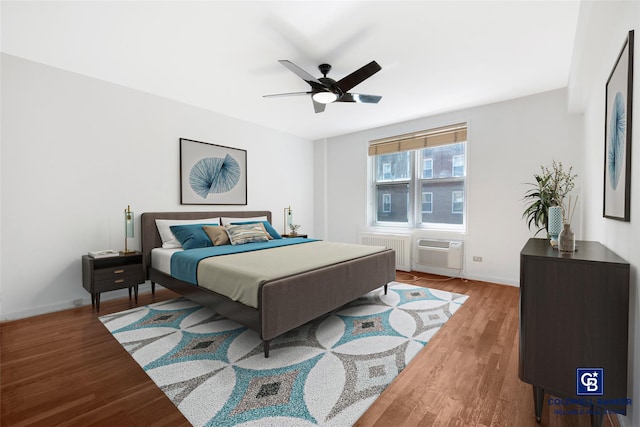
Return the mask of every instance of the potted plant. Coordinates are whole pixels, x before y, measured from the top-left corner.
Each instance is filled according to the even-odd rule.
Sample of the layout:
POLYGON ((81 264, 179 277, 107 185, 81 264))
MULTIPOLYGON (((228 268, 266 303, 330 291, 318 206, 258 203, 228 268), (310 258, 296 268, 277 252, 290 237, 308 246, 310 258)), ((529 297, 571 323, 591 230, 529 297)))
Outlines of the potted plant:
POLYGON ((555 206, 560 207, 565 222, 568 221, 564 206, 564 199, 574 187, 577 174, 573 174, 573 166, 569 167, 568 171, 565 171, 561 162, 557 162, 553 160, 551 169, 545 166, 541 166, 541 174, 534 174, 535 183, 526 183, 531 187, 525 194, 524 199, 527 204, 522 216, 527 222, 528 227, 531 231, 532 226, 537 227, 536 235, 543 230, 548 230, 549 220, 549 208, 555 206))
POLYGON ((290 230, 289 236, 297 236, 297 230, 299 229, 300 225, 296 224, 291 224, 289 225, 291 232, 290 230))

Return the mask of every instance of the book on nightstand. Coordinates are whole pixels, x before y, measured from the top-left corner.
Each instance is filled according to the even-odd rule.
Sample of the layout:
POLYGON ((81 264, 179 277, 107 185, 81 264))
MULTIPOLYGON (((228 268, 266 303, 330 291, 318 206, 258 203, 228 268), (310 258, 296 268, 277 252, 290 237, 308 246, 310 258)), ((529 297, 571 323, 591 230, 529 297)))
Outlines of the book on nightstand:
POLYGON ((108 250, 91 251, 87 254, 93 258, 103 258, 119 256, 119 251, 117 251, 109 249, 110 250, 108 250))

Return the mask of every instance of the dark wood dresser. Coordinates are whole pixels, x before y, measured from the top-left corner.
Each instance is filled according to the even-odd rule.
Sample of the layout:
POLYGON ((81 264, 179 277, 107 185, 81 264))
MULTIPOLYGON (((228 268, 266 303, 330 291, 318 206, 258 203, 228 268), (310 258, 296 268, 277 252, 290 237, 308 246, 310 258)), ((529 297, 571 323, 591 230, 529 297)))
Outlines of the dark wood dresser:
POLYGON ((536 419, 540 423, 543 403, 553 405, 550 410, 561 409, 563 403, 576 403, 591 415, 592 426, 601 426, 605 410, 626 414, 629 298, 629 279, 630 267, 627 262, 598 242, 577 241, 575 254, 562 255, 550 246, 547 239, 530 239, 521 251, 520 272, 520 337, 519 376, 522 381, 533 385, 536 419), (578 389, 580 374, 577 368, 602 369, 598 392, 603 393, 585 395, 585 389, 578 389), (550 395, 559 399, 549 399, 550 395))

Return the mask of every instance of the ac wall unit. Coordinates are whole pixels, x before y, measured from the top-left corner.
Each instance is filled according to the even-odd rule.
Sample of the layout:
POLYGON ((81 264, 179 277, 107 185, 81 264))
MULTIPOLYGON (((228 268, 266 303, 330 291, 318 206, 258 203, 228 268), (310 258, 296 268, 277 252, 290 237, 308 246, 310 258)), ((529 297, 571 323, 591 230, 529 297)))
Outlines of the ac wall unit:
POLYGON ((462 269, 463 257, 463 242, 459 241, 440 240, 432 239, 418 239, 417 244, 416 257, 415 262, 416 268, 423 267, 431 267, 455 269, 462 269))
POLYGON ((394 250, 396 258, 396 270, 411 271, 411 235, 392 234, 368 232, 363 232, 359 234, 359 243, 364 245, 381 246, 394 250))

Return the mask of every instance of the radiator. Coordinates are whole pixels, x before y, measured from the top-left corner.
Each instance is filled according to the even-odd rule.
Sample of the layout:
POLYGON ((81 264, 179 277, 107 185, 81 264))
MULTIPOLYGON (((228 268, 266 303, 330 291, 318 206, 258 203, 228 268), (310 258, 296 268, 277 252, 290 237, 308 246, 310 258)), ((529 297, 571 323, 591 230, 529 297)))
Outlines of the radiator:
POLYGON ((396 258, 396 269, 406 271, 411 271, 411 235, 410 235, 375 233, 359 233, 359 242, 364 245, 381 246, 394 250, 396 258))
POLYGON ((417 239, 416 261, 415 259, 416 268, 423 267, 432 267, 456 269, 462 269, 463 255, 463 242, 459 241, 440 240, 432 239, 417 239))

